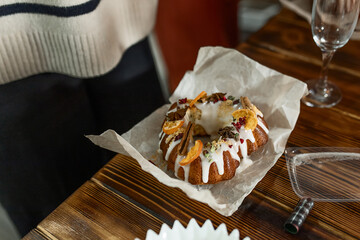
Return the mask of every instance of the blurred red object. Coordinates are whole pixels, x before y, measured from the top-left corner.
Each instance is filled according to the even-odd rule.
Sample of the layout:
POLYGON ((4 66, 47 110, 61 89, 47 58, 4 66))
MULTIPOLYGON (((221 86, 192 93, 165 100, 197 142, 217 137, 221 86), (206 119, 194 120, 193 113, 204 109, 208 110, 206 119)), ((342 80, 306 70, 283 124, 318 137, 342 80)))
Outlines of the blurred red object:
POLYGON ((238 0, 197 0, 193 1, 189 0, 159 0, 157 19, 155 30, 163 57, 167 68, 170 92, 173 92, 187 70, 192 70, 195 63, 199 48, 203 46, 214 46, 233 47, 237 46, 239 34, 237 20, 238 0))

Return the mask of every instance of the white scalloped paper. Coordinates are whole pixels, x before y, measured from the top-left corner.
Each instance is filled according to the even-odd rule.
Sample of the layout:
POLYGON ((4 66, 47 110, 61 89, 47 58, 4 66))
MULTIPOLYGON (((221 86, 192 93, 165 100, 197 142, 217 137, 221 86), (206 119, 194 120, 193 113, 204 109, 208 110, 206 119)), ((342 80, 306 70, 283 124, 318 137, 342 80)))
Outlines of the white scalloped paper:
POLYGON ((191 198, 207 204, 222 215, 230 216, 237 210, 245 198, 276 162, 284 151, 287 140, 296 123, 300 110, 300 99, 307 91, 306 84, 300 81, 266 67, 250 59, 236 50, 219 47, 205 47, 200 49, 194 70, 186 73, 176 90, 170 98, 171 103, 182 97, 194 98, 203 90, 208 93, 225 92, 235 97, 246 96, 262 111, 269 126, 269 142, 257 152, 253 153, 250 158, 254 163, 244 170, 238 168, 235 176, 230 180, 224 181, 217 184, 204 187, 195 186, 174 177, 172 173, 166 172, 166 166, 159 151, 159 134, 161 130, 161 125, 169 105, 165 105, 154 112, 120 137, 114 130, 108 130, 99 136, 93 135, 87 137, 95 144, 112 151, 129 155, 138 161, 143 170, 149 172, 162 183, 171 187, 179 188, 191 198), (155 165, 148 160, 153 161, 155 165))
MULTIPOLYGON (((167 224, 163 224, 158 235, 151 229, 147 231, 146 238, 145 240, 184 240, 182 239, 191 240, 197 240, 201 239, 212 240, 240 240, 240 234, 238 229, 234 229, 229 235, 225 223, 220 224, 217 229, 215 229, 210 219, 207 219, 201 228, 198 224, 195 219, 191 219, 189 223, 186 228, 177 220, 174 223, 173 227, 171 229, 167 224)), ((246 237, 242 240, 250 240, 250 237, 246 237)), ((134 240, 140 240, 138 237, 134 240)))

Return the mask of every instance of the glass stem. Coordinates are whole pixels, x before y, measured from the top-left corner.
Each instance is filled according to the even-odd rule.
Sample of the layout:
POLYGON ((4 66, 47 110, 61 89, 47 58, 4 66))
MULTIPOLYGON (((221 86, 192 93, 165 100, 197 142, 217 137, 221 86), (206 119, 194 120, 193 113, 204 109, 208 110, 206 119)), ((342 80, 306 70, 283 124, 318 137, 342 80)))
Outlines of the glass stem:
POLYGON ((335 52, 335 50, 322 50, 322 65, 320 75, 320 80, 317 85, 318 89, 322 89, 322 91, 327 91, 328 85, 328 81, 327 83, 328 77, 328 68, 329 64, 331 61, 335 52))

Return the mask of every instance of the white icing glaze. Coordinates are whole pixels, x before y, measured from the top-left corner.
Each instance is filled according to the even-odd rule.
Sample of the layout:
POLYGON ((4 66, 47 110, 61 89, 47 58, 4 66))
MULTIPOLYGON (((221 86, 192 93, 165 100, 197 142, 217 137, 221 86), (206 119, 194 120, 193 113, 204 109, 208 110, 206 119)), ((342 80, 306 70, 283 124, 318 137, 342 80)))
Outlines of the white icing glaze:
POLYGON ((256 115, 262 117, 263 117, 263 116, 262 112, 258 111, 257 113, 256 111, 256 115))
MULTIPOLYGON (((247 140, 253 143, 255 142, 255 138, 251 130, 246 130, 243 125, 239 131, 239 137, 241 140, 237 141, 234 139, 227 139, 225 143, 219 144, 219 148, 212 152, 209 148, 204 145, 203 150, 200 156, 202 167, 202 180, 205 184, 208 182, 210 167, 212 163, 216 164, 219 175, 224 175, 224 169, 223 152, 228 151, 233 159, 240 161, 240 167, 243 169, 252 164, 252 160, 248 158, 247 145, 247 140), (240 151, 243 157, 241 162, 238 153, 240 151), (208 154, 207 158, 204 154, 204 150, 208 150, 208 154)), ((233 119, 231 113, 236 110, 242 108, 241 104, 236 104, 232 106, 224 106, 225 102, 219 101, 215 103, 208 102, 206 103, 196 103, 195 106, 201 110, 201 119, 196 119, 195 124, 201 125, 210 136, 211 140, 218 135, 218 130, 227 126, 230 126, 233 119)), ((181 166, 184 171, 184 179, 187 183, 188 181, 190 169, 190 164, 183 166, 179 164, 186 156, 177 155, 174 168, 175 175, 178 177, 178 171, 181 166)), ((180 143, 181 139, 171 142, 166 153, 165 160, 169 159, 170 154, 176 145, 180 143)), ((258 124, 267 134, 269 131, 260 118, 258 116, 258 124)), ((171 110, 166 113, 174 112, 178 109, 185 108, 189 104, 180 104, 178 107, 171 110)), ((190 120, 189 117, 189 112, 188 110, 184 118, 184 128, 190 120)), ((188 147, 188 152, 193 145, 195 144, 191 142, 188 147)), ((161 137, 160 143, 166 134, 163 134, 161 137)), ((257 115, 262 117, 262 113, 257 113, 257 115)), ((235 129, 233 133, 238 133, 235 129)), ((173 136, 167 136, 172 138, 173 136)))
POLYGON ((214 136, 212 135, 217 135, 218 130, 230 124, 232 120, 232 116, 231 114, 234 110, 239 109, 235 107, 237 106, 232 106, 220 107, 220 105, 224 105, 224 101, 219 101, 215 103, 209 102, 211 103, 196 103, 195 106, 199 109, 201 110, 201 119, 196 119, 194 124, 198 124, 202 126, 209 135, 214 136))
POLYGON ((168 135, 165 140, 165 143, 168 144, 173 138, 174 137, 176 136, 172 135, 168 135))
POLYGON ((258 125, 263 129, 266 134, 270 133, 269 132, 268 128, 267 128, 260 118, 258 118, 258 125))
POLYGON ((172 108, 174 109, 168 111, 167 114, 174 112, 176 112, 178 110, 177 107, 172 108))
POLYGON ((246 143, 246 140, 250 140, 250 142, 254 143, 255 141, 254 135, 253 134, 251 130, 246 130, 244 127, 243 125, 240 130, 240 139, 244 139, 246 143))
POLYGON ((163 132, 160 133, 163 133, 159 136, 160 138, 159 142, 159 146, 160 148, 161 143, 163 140, 163 138, 167 135, 163 132))
POLYGON ((230 139, 230 144, 226 146, 229 148, 227 149, 231 155, 232 158, 237 160, 240 161, 240 158, 238 154, 239 149, 239 145, 242 144, 238 141, 233 140, 235 139, 230 139))
POLYGON ((165 158, 166 162, 168 160, 171 153, 175 146, 180 143, 181 139, 177 139, 179 140, 173 141, 169 144, 169 147, 166 153, 165 158))
MULTIPOLYGON (((202 160, 202 181, 205 183, 209 182, 208 181, 210 166, 214 160, 212 161, 207 159, 203 154, 203 152, 200 156, 202 160)), ((217 161, 215 161, 218 167, 218 170, 221 165, 222 164, 218 164, 217 161)))
POLYGON ((210 169, 210 165, 215 161, 219 174, 222 175, 224 174, 224 169, 223 152, 228 151, 233 159, 240 161, 240 156, 239 158, 238 151, 240 150, 242 154, 244 164, 241 164, 242 167, 246 167, 253 162, 247 158, 247 142, 246 140, 250 140, 251 142, 255 141, 253 134, 250 130, 241 129, 240 132, 241 139, 245 140, 241 143, 241 141, 237 141, 233 139, 228 139, 226 144, 221 144, 219 149, 214 152, 210 152, 210 149, 207 149, 210 155, 207 159, 202 152, 200 156, 202 161, 202 181, 207 184, 210 169))
MULTIPOLYGON (((174 172, 175 170, 175 176, 178 177, 178 171, 180 167, 182 167, 184 171, 184 181, 188 182, 189 175, 190 171, 190 164, 183 166, 180 165, 180 162, 187 156, 181 156, 179 153, 175 161, 174 172)), ((195 144, 189 144, 188 149, 189 152, 190 148, 195 144)))

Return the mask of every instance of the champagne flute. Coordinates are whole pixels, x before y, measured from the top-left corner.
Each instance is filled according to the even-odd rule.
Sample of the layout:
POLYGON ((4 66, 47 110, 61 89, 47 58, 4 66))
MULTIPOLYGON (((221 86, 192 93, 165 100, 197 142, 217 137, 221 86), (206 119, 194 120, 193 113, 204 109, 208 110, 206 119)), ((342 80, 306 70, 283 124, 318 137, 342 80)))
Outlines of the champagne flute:
POLYGON ((303 97, 302 102, 311 107, 329 108, 335 105, 341 100, 342 96, 340 89, 334 84, 328 81, 328 66, 336 50, 342 47, 347 43, 354 31, 359 14, 359 6, 360 0, 314 0, 313 3, 311 24, 313 39, 322 52, 322 66, 319 79, 315 79, 307 81, 309 92, 307 96, 303 97))

